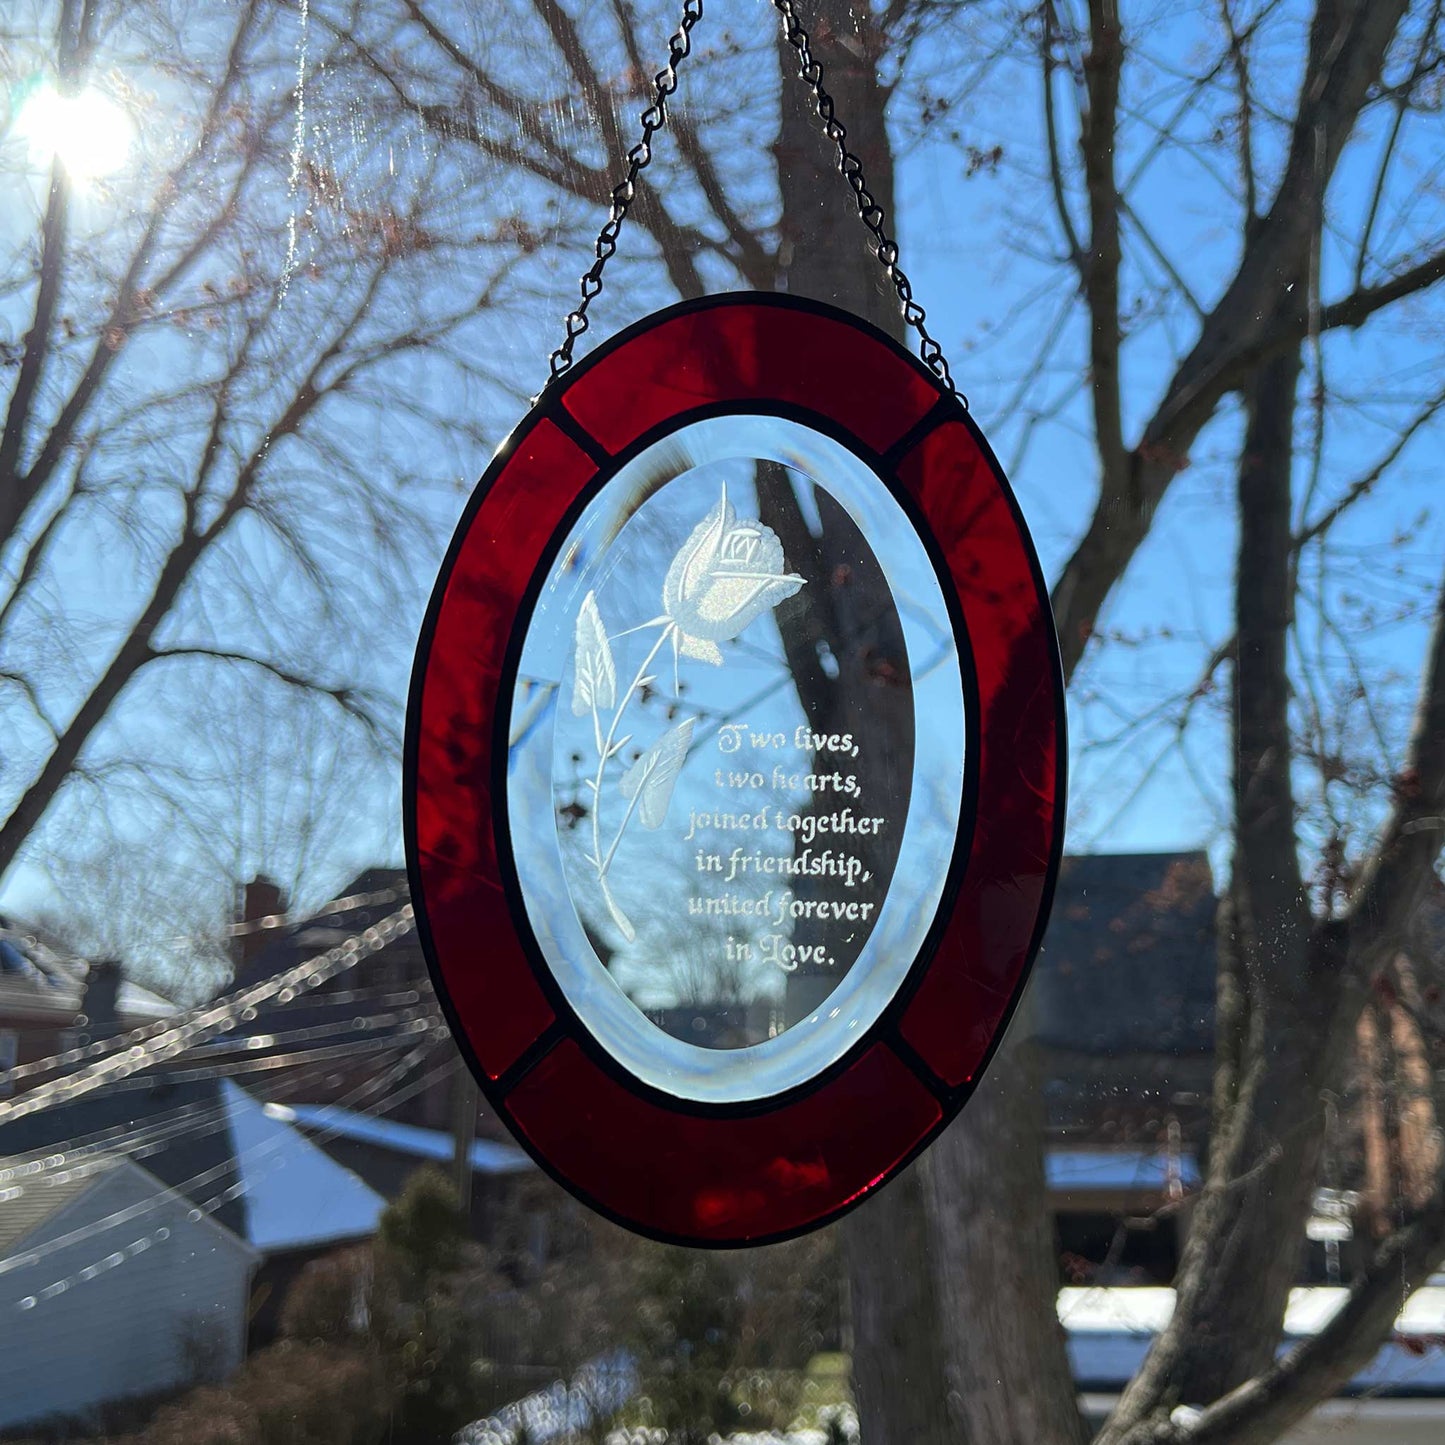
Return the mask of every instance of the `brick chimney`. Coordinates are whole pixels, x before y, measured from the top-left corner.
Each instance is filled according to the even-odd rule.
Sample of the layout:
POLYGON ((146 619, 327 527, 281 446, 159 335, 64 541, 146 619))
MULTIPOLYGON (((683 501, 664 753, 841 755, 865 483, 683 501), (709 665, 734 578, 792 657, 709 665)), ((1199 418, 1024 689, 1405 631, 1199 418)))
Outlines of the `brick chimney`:
POLYGON ((236 922, 239 926, 232 940, 232 957, 235 970, 233 984, 239 987, 254 980, 250 978, 256 958, 279 936, 277 928, 264 926, 266 920, 283 915, 287 908, 287 899, 281 887, 265 875, 258 875, 240 890, 236 922))
POLYGON ((120 1030, 118 997, 123 978, 122 964, 118 960, 110 959, 91 962, 87 972, 80 1013, 76 1020, 76 1025, 88 1042, 111 1036, 120 1030))

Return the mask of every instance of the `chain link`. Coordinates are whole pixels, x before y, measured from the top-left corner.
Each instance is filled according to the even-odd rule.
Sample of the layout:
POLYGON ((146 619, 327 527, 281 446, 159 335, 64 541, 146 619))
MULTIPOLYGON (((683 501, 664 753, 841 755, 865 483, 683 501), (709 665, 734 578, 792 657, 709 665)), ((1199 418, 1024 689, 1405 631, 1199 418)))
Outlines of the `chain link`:
MULTIPOLYGON (((810 38, 793 0, 771 0, 783 21, 785 38, 797 54, 799 76, 812 92, 814 108, 836 152, 838 169, 852 191, 860 219, 873 238, 871 248, 896 292, 903 320, 918 333, 920 358, 948 392, 957 396, 966 408, 967 399, 957 392, 943 349, 927 329, 925 309, 914 297, 911 283, 898 264, 899 246, 886 229, 886 215, 868 187, 860 158, 847 147, 847 129, 836 115, 834 100, 824 85, 822 67, 812 54, 810 38)), ((636 196, 640 174, 651 162, 653 137, 667 124, 667 100, 678 88, 677 67, 691 52, 691 32, 703 16, 703 0, 685 0, 681 23, 670 40, 667 64, 655 75, 653 100, 641 114, 641 138, 628 153, 625 178, 612 190, 609 217, 596 238, 594 263, 580 280, 580 304, 566 317, 564 340, 550 356, 550 380, 555 380, 571 368, 576 340, 589 329, 588 308, 602 289, 604 266, 616 251, 619 234, 636 196)))
POLYGON ((667 124, 667 99, 675 92, 678 82, 677 67, 691 52, 691 31, 703 16, 703 0, 685 0, 679 28, 670 39, 667 63, 655 76, 653 100, 641 114, 641 138, 627 154, 628 168, 624 177, 611 193, 610 213, 595 242, 595 260, 580 282, 580 303, 566 318, 564 340, 550 356, 550 378, 554 380, 571 368, 576 340, 589 329, 588 309, 593 299, 601 292, 604 267, 616 250, 619 233, 637 194, 638 177, 651 161, 653 136, 667 124))
MULTIPOLYGON (((872 249, 895 290, 904 322, 918 333, 920 358, 950 394, 958 395, 943 350, 927 328, 925 309, 914 298, 910 280, 898 265, 899 247, 886 228, 886 215, 868 187, 860 158, 847 147, 847 129, 837 117, 833 99, 824 84, 822 67, 812 54, 810 38, 793 0, 771 0, 783 20, 785 38, 795 51, 799 65, 798 75, 813 93, 814 106, 825 134, 835 147, 838 169, 853 193, 860 219, 873 238, 872 249)), ((959 398, 967 406, 966 398, 959 398)))

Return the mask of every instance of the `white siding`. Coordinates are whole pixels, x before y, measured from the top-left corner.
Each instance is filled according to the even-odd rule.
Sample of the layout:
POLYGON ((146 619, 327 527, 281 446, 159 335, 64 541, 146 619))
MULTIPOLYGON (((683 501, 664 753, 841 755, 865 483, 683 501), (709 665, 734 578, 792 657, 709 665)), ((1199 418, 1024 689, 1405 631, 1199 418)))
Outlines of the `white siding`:
POLYGON ((28 1423, 53 1414, 73 1415, 109 1401, 181 1386, 196 1376, 196 1351, 187 1341, 205 1341, 203 1373, 209 1378, 224 1378, 244 1357, 246 1310, 255 1255, 229 1232, 207 1218, 196 1219, 188 1202, 131 1162, 109 1172, 20 1243, 15 1254, 0 1262, 0 1427, 28 1423))

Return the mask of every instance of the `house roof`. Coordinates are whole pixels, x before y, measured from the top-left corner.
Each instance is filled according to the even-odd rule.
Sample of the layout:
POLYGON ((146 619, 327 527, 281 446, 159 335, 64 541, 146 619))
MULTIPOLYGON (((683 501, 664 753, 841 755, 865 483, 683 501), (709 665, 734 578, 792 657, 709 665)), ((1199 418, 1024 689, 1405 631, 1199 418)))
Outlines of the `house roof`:
MULTIPOLYGON (((270 1117, 295 1124, 308 1131, 324 1131, 327 1135, 373 1145, 387 1151, 440 1162, 450 1161, 454 1155, 453 1137, 445 1132, 392 1121, 334 1106, 268 1104, 264 1109, 270 1117)), ((472 1171, 487 1175, 502 1175, 533 1170, 537 1166, 520 1148, 490 1140, 473 1140, 469 1154, 472 1171)))
POLYGON ((373 1235, 387 1202, 354 1174, 337 1163, 290 1124, 275 1118, 260 1102, 227 1079, 220 1084, 230 1112, 230 1122, 247 1203, 247 1238, 257 1248, 269 1254, 373 1235))
POLYGON ((228 1079, 205 1079, 171 1083, 160 1077, 147 1088, 101 1091, 0 1124, 0 1153, 22 1161, 51 1156, 71 1168, 103 1154, 121 1154, 139 1161, 164 1184, 183 1195, 237 1236, 264 1253, 317 1247, 372 1235, 386 1201, 295 1129, 266 1115, 262 1104, 228 1079))
MULTIPOLYGON (((173 1081, 160 1074, 138 1088, 104 1089, 0 1123, 0 1153, 25 1159, 58 1154, 70 1163, 104 1151, 123 1151, 140 1161, 168 1185, 203 1205, 235 1183, 234 1154, 227 1115, 216 1079, 173 1081)), ((220 1224, 242 1237, 246 1236, 245 1203, 240 1197, 221 1200, 213 1211, 220 1224)))
POLYGON ((1199 1168, 1193 1152, 1183 1151, 1172 1156, 1165 1150, 1128 1148, 1120 1149, 1087 1149, 1049 1148, 1045 1155, 1046 1177, 1050 1190, 1072 1193, 1135 1191, 1146 1192, 1163 1191, 1173 1183, 1184 1189, 1195 1189, 1202 1182, 1199 1168))
MULTIPOLYGON (((287 1004, 283 1018, 268 1015, 242 1021, 215 1049, 243 1050, 252 1061, 289 1051, 288 1039, 300 1041, 311 1030, 333 1048, 359 1044, 380 1047, 383 1040, 413 1038, 418 1013, 434 1010, 431 983, 415 937, 404 937, 379 952, 387 957, 410 956, 403 981, 390 988, 372 987, 358 990, 355 982, 366 970, 337 979, 287 1004)), ((305 919, 268 930, 268 942, 242 964, 234 987, 276 976, 366 930, 397 911, 409 897, 404 871, 378 868, 365 871, 350 882, 337 898, 305 919)))
POLYGON ((1033 998, 1036 1037, 1053 1049, 1093 1056, 1210 1054, 1213 1048, 1216 965, 1214 950, 1215 893, 1207 854, 1199 852, 1070 856, 1064 858, 1050 921, 1036 965, 1033 998))
MULTIPOLYGON (((23 1251, 33 1236, 53 1221, 66 1234, 74 1225, 74 1218, 58 1219, 112 1176, 127 1176, 132 1195, 142 1201, 185 1201, 183 1196, 123 1154, 101 1153, 90 1156, 69 1168, 46 1167, 49 1161, 0 1159, 0 1261, 23 1251)), ((225 1238, 230 1247, 254 1258, 260 1252, 206 1214, 195 1214, 192 1222, 225 1238)), ((129 1207, 114 1215, 115 1225, 129 1224, 139 1212, 129 1207)))
MULTIPOLYGON (((85 990, 87 964, 83 960, 63 958, 48 949, 24 929, 0 922, 0 1016, 69 1024, 81 1009, 85 990)), ((117 1009, 124 1022, 135 1024, 166 1018, 178 1012, 177 1004, 128 979, 122 979, 117 997, 117 1009)))
POLYGON ((99 1155, 67 1169, 44 1169, 38 1162, 14 1158, 0 1158, 0 1258, 6 1254, 67 1204, 93 1187, 101 1176, 114 1168, 118 1162, 115 1156, 99 1155))

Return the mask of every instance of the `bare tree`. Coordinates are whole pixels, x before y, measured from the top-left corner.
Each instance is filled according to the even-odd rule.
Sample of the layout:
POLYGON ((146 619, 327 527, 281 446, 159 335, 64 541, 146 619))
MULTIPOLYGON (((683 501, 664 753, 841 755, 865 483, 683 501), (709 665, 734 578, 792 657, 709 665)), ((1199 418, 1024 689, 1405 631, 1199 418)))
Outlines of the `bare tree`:
MULTIPOLYGON (((337 47, 302 9, 272 0, 209 8, 67 0, 36 8, 35 26, 4 49, 7 89, 17 96, 2 143, 18 174, 4 234, 0 307, 0 703, 7 715, 0 793, 0 877, 22 856, 42 865, 65 853, 66 831, 93 831, 105 812, 125 844, 145 853, 161 810, 167 837, 215 837, 233 827, 227 788, 206 789, 205 730, 224 705, 258 716, 286 707, 329 719, 316 745, 384 765, 393 754, 409 629, 397 625, 422 595, 408 559, 436 533, 453 479, 470 471, 482 431, 465 406, 438 405, 439 393, 485 395, 487 366, 448 346, 457 328, 503 296, 525 240, 478 230, 467 179, 442 174, 416 123, 382 126, 364 74, 344 73, 337 47), (89 177, 73 113, 133 135, 111 173, 89 177)), ((251 782, 259 796, 285 768, 276 755, 251 782)), ((291 758, 299 773, 325 758, 291 758)))

